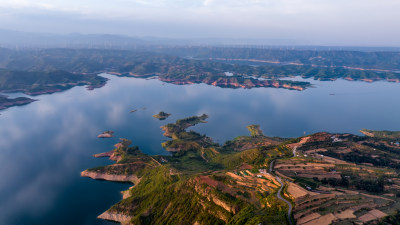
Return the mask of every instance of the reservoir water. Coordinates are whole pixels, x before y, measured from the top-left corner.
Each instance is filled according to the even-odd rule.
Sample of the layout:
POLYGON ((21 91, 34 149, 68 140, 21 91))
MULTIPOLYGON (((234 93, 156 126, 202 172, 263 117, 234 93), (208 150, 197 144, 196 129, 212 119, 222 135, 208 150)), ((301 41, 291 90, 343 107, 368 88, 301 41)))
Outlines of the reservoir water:
POLYGON ((90 91, 82 87, 76 87, 64 92, 33 97, 40 100, 25 106, 9 108, 0 112, 0 224, 15 225, 38 224, 83 224, 87 225, 112 223, 96 219, 97 216, 121 199, 120 191, 130 188, 130 184, 99 181, 80 177, 80 172, 89 168, 113 163, 106 159, 94 159, 93 154, 111 150, 120 137, 130 139, 146 153, 153 154, 167 154, 160 144, 166 138, 162 136, 161 126, 181 118, 205 113, 209 115, 208 123, 198 125, 192 129, 201 133, 205 133, 220 143, 240 135, 248 135, 246 125, 259 124, 267 136, 295 137, 320 131, 358 133, 361 128, 381 130, 400 130, 400 105, 397 98, 400 94, 400 84, 384 82, 367 83, 338 80, 333 82, 309 80, 314 86, 302 92, 282 89, 265 88, 249 89, 227 89, 201 84, 180 86, 171 84, 166 84, 154 79, 121 78, 103 74, 109 81, 104 87, 90 91), (115 138, 98 140, 97 135, 106 130, 115 130, 115 138), (166 120, 160 121, 151 116, 163 110, 173 115, 166 120))

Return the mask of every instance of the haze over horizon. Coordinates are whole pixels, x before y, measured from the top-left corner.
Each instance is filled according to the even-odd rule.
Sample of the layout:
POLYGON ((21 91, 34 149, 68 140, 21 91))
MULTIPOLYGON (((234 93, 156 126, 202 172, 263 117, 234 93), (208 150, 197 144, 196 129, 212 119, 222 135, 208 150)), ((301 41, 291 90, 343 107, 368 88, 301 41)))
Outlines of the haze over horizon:
POLYGON ((398 23, 400 19, 400 1, 392 0, 375 1, 371 0, 328 0, 324 1, 310 0, 249 0, 245 1, 233 0, 196 0, 192 1, 174 0, 116 0, 112 1, 102 0, 71 1, 53 0, 0 0, 0 29, 7 29, 32 32, 45 32, 65 34, 70 33, 79 33, 88 34, 93 33, 126 35, 140 37, 150 36, 172 38, 223 38, 246 39, 287 40, 293 44, 320 45, 365 46, 400 46, 398 23))

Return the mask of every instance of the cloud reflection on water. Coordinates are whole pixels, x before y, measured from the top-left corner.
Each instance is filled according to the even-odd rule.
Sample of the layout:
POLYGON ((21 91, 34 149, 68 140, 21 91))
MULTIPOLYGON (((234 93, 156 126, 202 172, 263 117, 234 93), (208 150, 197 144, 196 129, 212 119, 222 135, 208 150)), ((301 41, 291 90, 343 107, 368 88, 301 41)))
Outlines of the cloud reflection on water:
POLYGON ((99 185, 87 179, 79 178, 79 172, 84 169, 101 165, 108 162, 91 158, 92 154, 109 151, 119 136, 129 138, 144 151, 153 154, 165 153, 160 144, 164 139, 160 126, 184 117, 206 113, 210 115, 209 123, 197 125, 191 129, 204 133, 221 142, 239 135, 247 135, 246 125, 259 123, 265 134, 273 136, 300 136, 305 130, 309 133, 323 130, 334 132, 355 132, 364 127, 374 129, 398 129, 400 125, 398 117, 400 106, 387 104, 384 100, 400 94, 398 84, 382 83, 378 82, 374 85, 358 82, 353 83, 345 81, 327 82, 311 81, 319 87, 300 92, 278 89, 259 88, 250 90, 238 89, 225 89, 202 84, 183 86, 162 83, 157 80, 150 80, 107 76, 110 80, 105 87, 88 92, 84 87, 75 87, 65 92, 48 95, 38 96, 39 101, 22 107, 14 107, 4 111, 0 117, 0 184, 0 224, 24 224, 31 219, 38 222, 48 219, 54 223, 70 225, 71 221, 63 220, 66 215, 73 216, 80 213, 87 224, 98 224, 95 215, 110 206, 118 200, 118 190, 112 198, 110 192, 102 196, 104 206, 99 206, 97 193, 104 193, 106 189, 115 190, 123 186, 109 186, 103 183, 99 185), (112 139, 96 139, 97 135, 105 130, 114 130, 117 137, 112 139), (152 115, 160 111, 172 113, 171 117, 164 121, 155 120, 152 115), (359 93, 368 89, 374 95, 359 95, 359 93), (138 109, 137 113, 129 113, 133 109, 138 109), (333 97, 328 93, 339 93, 333 97), (52 218, 56 214, 61 218, 52 218))

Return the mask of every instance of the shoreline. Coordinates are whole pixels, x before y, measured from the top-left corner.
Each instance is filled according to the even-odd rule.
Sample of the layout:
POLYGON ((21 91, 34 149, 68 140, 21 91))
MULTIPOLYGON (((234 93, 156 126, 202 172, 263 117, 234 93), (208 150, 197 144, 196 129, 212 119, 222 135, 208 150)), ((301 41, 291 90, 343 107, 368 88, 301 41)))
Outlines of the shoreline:
POLYGON ((103 180, 117 182, 129 182, 135 184, 139 183, 140 182, 140 178, 139 178, 135 175, 114 175, 108 174, 85 170, 80 173, 81 177, 86 177, 97 180, 103 180))

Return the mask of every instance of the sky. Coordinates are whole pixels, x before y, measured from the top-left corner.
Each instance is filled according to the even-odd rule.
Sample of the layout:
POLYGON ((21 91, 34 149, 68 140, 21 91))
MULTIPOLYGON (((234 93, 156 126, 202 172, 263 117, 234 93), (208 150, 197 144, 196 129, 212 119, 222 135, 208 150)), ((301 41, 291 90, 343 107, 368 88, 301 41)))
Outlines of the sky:
POLYGON ((220 38, 273 40, 285 40, 294 44, 326 45, 375 46, 400 46, 400 0, 0 0, 0 29, 10 29, 24 31, 59 33, 92 33, 119 34, 140 37, 146 36, 176 38, 220 38))

